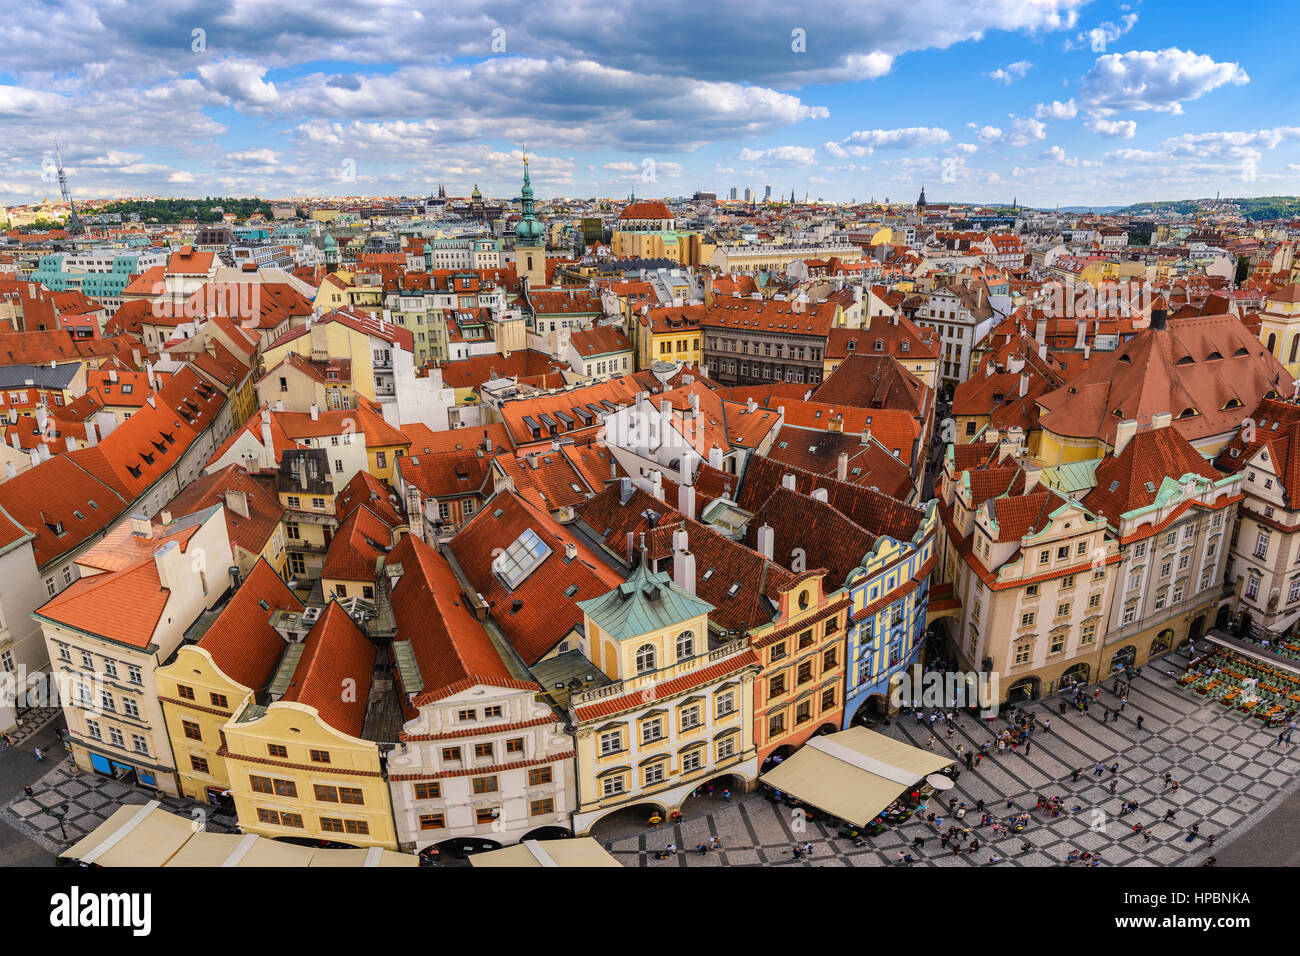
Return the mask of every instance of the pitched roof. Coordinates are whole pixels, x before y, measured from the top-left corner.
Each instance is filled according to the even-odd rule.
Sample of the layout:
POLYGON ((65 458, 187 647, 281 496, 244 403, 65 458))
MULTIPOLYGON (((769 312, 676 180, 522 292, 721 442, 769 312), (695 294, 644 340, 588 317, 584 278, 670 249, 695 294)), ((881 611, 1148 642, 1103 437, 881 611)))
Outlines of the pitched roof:
POLYGON ((1096 485, 1083 499, 1085 506, 1107 518, 1113 526, 1118 527, 1122 514, 1153 504, 1164 478, 1180 479, 1185 475, 1193 473, 1216 481, 1220 476, 1206 459, 1199 454, 1179 431, 1171 426, 1138 430, 1126 444, 1119 455, 1109 454, 1102 459, 1095 472, 1096 485))
POLYGON ((714 610, 714 606, 675 584, 666 572, 655 573, 643 562, 633 569, 626 581, 605 594, 577 603, 586 615, 606 634, 618 640, 672 627, 702 615, 707 615, 714 610))
POLYGON ((419 672, 420 688, 405 688, 407 694, 416 693, 414 703, 417 708, 476 684, 540 691, 535 682, 515 678, 484 628, 467 606, 458 580, 447 560, 436 550, 413 535, 405 535, 389 556, 389 567, 400 565, 402 574, 390 595, 399 638, 409 642, 419 672))
POLYGON ((1118 422, 1129 418, 1148 423, 1154 414, 1168 412, 1174 416, 1173 427, 1191 442, 1232 431, 1269 392, 1285 394, 1292 388, 1292 378, 1274 356, 1232 315, 1168 319, 1166 329, 1146 329, 1112 352, 1094 356, 1089 368, 1067 385, 1039 397, 1041 427, 1055 434, 1075 438, 1094 438, 1113 446, 1118 422))
POLYGON ((276 610, 302 611, 303 604, 264 559, 259 558, 253 569, 196 645, 208 652, 216 666, 232 680, 253 691, 259 691, 272 676, 285 650, 285 640, 269 623, 276 610))
POLYGON ((336 730, 353 737, 359 737, 363 728, 376 655, 375 647, 337 601, 332 600, 306 637, 302 655, 294 671, 288 689, 280 700, 300 703, 315 708, 321 719, 336 730), (350 695, 340 692, 344 686, 352 686, 356 692, 350 695))
POLYGON ((532 666, 582 621, 582 614, 575 601, 602 594, 623 580, 604 564, 578 538, 518 494, 498 493, 447 545, 472 584, 492 607, 493 618, 528 666, 532 666), (513 590, 493 570, 494 559, 518 539, 529 529, 551 550, 513 590), (577 555, 572 559, 567 558, 566 545, 573 543, 577 555))
POLYGON ((236 463, 212 473, 200 475, 163 507, 175 517, 192 514, 218 504, 224 507, 229 537, 232 544, 254 554, 259 554, 274 534, 284 513, 277 491, 275 479, 249 473, 236 463), (249 515, 242 515, 227 505, 227 491, 241 495, 249 515))
POLYGON ((928 400, 928 387, 891 356, 855 353, 843 360, 825 381, 814 389, 811 398, 818 402, 867 408, 886 408, 904 410, 917 417, 927 411, 928 400))

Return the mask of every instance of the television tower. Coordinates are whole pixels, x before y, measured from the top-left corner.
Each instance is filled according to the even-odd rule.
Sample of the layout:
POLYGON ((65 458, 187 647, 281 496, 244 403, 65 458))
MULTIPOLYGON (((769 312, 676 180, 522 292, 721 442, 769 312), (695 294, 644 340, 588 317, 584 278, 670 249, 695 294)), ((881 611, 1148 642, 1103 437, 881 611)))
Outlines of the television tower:
POLYGON ((84 232, 85 228, 76 211, 69 189, 66 174, 61 162, 61 155, 56 138, 56 156, 58 175, 58 180, 63 200, 69 207, 70 212, 65 228, 71 234, 80 234, 84 232))

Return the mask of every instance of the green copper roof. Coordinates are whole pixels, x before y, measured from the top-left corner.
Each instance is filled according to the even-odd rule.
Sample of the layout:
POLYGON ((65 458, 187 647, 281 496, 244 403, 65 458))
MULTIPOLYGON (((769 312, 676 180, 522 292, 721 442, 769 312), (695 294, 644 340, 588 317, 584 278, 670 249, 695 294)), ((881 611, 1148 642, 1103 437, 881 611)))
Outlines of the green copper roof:
POLYGON ((666 628, 709 613, 715 609, 712 605, 674 584, 666 572, 651 572, 646 564, 640 564, 624 583, 601 596, 576 603, 601 630, 619 640, 666 628))

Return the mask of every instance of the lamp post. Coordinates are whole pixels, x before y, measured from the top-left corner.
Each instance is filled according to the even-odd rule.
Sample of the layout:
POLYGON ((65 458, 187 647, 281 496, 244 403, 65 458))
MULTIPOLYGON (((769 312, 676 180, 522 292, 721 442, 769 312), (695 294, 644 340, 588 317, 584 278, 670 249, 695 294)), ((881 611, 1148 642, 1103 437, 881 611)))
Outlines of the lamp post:
POLYGON ((64 825, 64 819, 69 808, 69 804, 65 802, 57 807, 51 808, 47 811, 51 816, 55 818, 60 827, 61 837, 66 843, 67 839, 66 832, 64 825))

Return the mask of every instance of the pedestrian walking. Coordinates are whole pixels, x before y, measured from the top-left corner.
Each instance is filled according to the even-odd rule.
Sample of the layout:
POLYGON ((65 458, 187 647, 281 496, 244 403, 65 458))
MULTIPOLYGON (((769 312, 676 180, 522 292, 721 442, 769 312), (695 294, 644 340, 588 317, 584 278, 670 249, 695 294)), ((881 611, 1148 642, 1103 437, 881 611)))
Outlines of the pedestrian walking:
POLYGON ((1006 805, 1008 809, 1012 808, 1014 804, 1014 799, 1009 796, 1006 800, 1006 805))
POLYGON ((1025 747, 1025 755, 1028 756, 1030 752, 1032 745, 1032 740, 1026 740, 1025 747))
POLYGON ((1059 703, 1058 710, 1059 714, 1063 716, 1066 712, 1067 707, 1067 703, 1063 698, 1059 703))
POLYGON ((1109 787, 1109 791, 1113 796, 1116 792, 1117 784, 1117 780, 1112 780, 1109 787))
POLYGON ((725 802, 731 802, 731 793, 729 789, 724 789, 723 794, 723 798, 725 802))
POLYGON ((1136 719, 1137 728, 1142 731, 1143 725, 1144 717, 1140 714, 1136 719))
POLYGON ((1074 770, 1072 774, 1072 782, 1077 782, 1079 779, 1082 772, 1082 768, 1074 770))
POLYGON ((1042 727, 1043 733, 1050 733, 1050 718, 1045 718, 1042 727))
POLYGON ((1106 724, 1108 722, 1110 713, 1107 709, 1103 714, 1103 724, 1106 724))
POLYGON ((1122 713, 1127 703, 1127 696, 1122 696, 1120 703, 1119 711, 1122 713))
POLYGON ((968 770, 973 769, 973 753, 968 752, 964 755, 964 759, 968 770))
POLYGON ((697 845, 696 850, 698 855, 707 855, 708 849, 705 844, 701 843, 697 845))
POLYGON ((45 755, 40 747, 35 747, 34 750, 35 759, 39 762, 45 760, 45 755))
POLYGON ((1002 858, 996 853, 992 853, 988 862, 991 866, 1001 862, 1002 858))
POLYGON ((1150 832, 1144 832, 1143 835, 1144 844, 1148 844, 1151 842, 1152 836, 1150 832))
POLYGON ((912 844, 913 849, 920 849, 924 845, 925 839, 923 836, 918 836, 913 839, 912 844))
POLYGON ((1096 688, 1094 695, 1094 701, 1098 701, 1101 693, 1100 688, 1096 688))
POLYGON ((1118 768, 1118 762, 1113 762, 1110 768, 1111 775, 1117 774, 1118 768))
POLYGON ((24 794, 29 798, 34 796, 34 790, 30 784, 26 784, 23 788, 24 794))
POLYGON ((983 758, 984 754, 980 753, 981 754, 976 754, 974 760, 976 768, 979 766, 980 762, 983 758))
POLYGON ((1094 775, 1101 777, 1104 773, 1104 766, 1099 760, 1095 765, 1094 771, 1094 775))
POLYGON ((933 733, 930 737, 928 745, 931 750, 935 750, 936 739, 933 733))
POLYGON ((716 836, 712 836, 710 839, 710 850, 718 850, 720 847, 720 839, 716 836))

